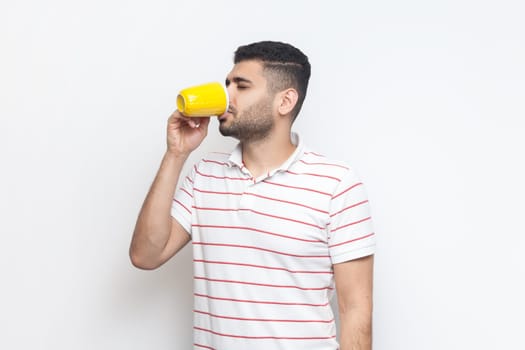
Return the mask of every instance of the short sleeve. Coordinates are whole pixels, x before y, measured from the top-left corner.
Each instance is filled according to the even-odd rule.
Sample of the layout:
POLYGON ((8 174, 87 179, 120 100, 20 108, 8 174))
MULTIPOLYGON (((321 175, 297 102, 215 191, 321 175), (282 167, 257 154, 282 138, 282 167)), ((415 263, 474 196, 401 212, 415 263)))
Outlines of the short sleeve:
POLYGON ((196 164, 180 182, 180 185, 177 189, 172 203, 171 216, 178 221, 181 226, 191 235, 192 218, 193 196, 193 188, 196 171, 196 164))
POLYGON ((373 228, 369 201, 363 184, 353 170, 348 170, 337 187, 331 200, 330 211, 330 223, 328 227, 328 240, 330 256, 333 264, 341 263, 374 254, 375 250, 376 238, 373 228))

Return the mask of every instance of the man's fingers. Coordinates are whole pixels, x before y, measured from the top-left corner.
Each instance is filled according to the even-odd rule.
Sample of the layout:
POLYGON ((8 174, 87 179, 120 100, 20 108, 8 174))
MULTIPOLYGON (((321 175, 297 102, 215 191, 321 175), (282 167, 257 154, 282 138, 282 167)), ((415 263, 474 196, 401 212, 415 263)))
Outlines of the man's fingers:
POLYGON ((177 110, 170 116, 169 121, 171 123, 183 123, 179 125, 183 125, 185 124, 189 127, 193 129, 196 129, 201 127, 201 126, 205 127, 209 124, 210 118, 211 117, 187 117, 183 115, 177 110))
POLYGON ((191 123, 190 126, 194 128, 198 128, 202 126, 206 128, 209 123, 210 119, 210 117, 196 117, 198 118, 193 117, 189 122, 191 123))

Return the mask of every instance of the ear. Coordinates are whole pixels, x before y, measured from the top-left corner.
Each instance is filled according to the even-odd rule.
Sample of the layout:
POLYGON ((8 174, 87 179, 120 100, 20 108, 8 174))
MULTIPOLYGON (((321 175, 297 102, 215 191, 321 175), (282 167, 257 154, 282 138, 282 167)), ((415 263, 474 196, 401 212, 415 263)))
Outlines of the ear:
POLYGON ((298 100, 298 94, 296 90, 292 88, 289 88, 279 93, 280 98, 279 99, 278 111, 280 115, 286 115, 290 114, 296 105, 298 100))

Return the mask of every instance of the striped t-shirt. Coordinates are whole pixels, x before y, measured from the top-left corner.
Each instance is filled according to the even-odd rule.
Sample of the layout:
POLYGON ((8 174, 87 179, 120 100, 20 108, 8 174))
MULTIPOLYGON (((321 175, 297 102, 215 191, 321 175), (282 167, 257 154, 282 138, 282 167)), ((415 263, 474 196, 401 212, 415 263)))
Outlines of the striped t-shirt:
POLYGON ((338 348, 334 316, 329 302, 335 290, 332 265, 373 254, 376 245, 366 193, 355 172, 344 163, 326 158, 305 148, 296 135, 292 134, 297 146, 292 156, 279 168, 258 178, 254 178, 243 164, 240 145, 230 154, 212 153, 196 164, 182 181, 173 201, 172 214, 192 237, 194 273, 194 349, 241 350, 271 349, 332 350, 338 348))

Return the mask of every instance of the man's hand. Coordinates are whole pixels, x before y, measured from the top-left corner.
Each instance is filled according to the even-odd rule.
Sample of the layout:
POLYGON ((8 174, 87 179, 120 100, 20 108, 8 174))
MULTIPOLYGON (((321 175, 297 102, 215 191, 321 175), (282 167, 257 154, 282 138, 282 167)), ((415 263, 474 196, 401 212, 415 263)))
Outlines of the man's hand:
POLYGON ((187 157, 193 150, 197 148, 206 136, 208 127, 210 121, 210 117, 197 118, 193 117, 192 118, 184 117, 179 111, 175 111, 168 119, 167 130, 167 152, 173 155, 187 157))

